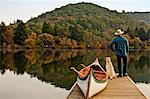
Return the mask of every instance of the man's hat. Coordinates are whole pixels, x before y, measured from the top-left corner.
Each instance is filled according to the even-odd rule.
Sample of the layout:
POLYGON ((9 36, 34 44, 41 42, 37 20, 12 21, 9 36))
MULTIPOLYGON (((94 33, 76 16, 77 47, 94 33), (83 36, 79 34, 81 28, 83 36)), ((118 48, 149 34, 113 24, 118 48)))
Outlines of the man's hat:
POLYGON ((121 35, 125 32, 121 31, 121 29, 117 29, 116 33, 113 34, 116 35, 121 35))

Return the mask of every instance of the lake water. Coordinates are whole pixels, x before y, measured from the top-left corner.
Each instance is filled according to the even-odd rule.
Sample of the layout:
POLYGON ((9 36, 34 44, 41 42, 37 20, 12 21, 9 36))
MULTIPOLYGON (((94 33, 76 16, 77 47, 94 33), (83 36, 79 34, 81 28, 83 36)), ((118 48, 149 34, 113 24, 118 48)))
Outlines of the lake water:
MULTIPOLYGON (((66 95, 68 94, 69 90, 76 80, 76 73, 69 69, 72 66, 76 67, 79 71, 82 67, 79 65, 83 62, 86 66, 87 65, 93 62, 93 61, 97 56, 99 59, 99 61, 102 67, 105 68, 104 65, 105 64, 104 60, 105 56, 111 56, 114 67, 116 72, 118 71, 115 53, 112 52, 107 50, 62 50, 40 49, 36 49, 34 50, 11 51, 7 52, 5 51, 1 51, 0 54, 0 99, 65 99, 66 95)), ((150 72, 150 51, 148 50, 131 50, 129 55, 128 58, 128 73, 129 75, 136 84, 149 99, 150 97, 150 76, 149 78, 150 72)))

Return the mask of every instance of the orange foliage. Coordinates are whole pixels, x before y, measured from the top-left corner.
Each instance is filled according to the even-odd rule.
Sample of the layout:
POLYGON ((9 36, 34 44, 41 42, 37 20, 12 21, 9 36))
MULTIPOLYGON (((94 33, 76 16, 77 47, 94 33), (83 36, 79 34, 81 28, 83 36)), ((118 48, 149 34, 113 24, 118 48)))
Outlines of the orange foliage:
POLYGON ((36 44, 34 39, 30 38, 28 39, 26 39, 24 43, 25 43, 26 47, 33 48, 34 48, 36 44))
POLYGON ((76 48, 77 46, 77 42, 73 39, 71 40, 72 44, 72 48, 76 48))
POLYGON ((28 34, 28 39, 25 40, 24 43, 26 46, 26 47, 30 48, 34 48, 36 45, 36 41, 37 37, 36 33, 32 32, 29 36, 28 34))
POLYGON ((95 48, 101 48, 102 46, 99 41, 95 41, 94 49, 95 48))
POLYGON ((30 38, 34 40, 38 39, 37 38, 37 37, 36 33, 32 32, 29 36, 28 34, 28 39, 30 39, 30 38))
POLYGON ((130 35, 126 34, 124 34, 124 37, 126 37, 130 43, 131 39, 130 35))
POLYGON ((35 64, 36 62, 36 52, 33 50, 27 50, 25 53, 25 57, 32 63, 30 64, 35 64))
POLYGON ((83 49, 87 46, 86 45, 84 42, 80 41, 79 40, 78 46, 79 48, 83 49))
POLYGON ((6 27, 6 29, 3 34, 4 41, 8 44, 11 44, 13 40, 13 35, 12 31, 10 27, 6 27))

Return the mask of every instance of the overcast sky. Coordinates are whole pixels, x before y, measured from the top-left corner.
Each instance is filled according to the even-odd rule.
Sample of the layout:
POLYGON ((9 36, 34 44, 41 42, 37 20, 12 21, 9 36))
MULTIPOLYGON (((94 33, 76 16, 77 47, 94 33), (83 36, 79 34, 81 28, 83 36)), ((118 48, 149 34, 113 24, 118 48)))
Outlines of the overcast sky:
POLYGON ((150 0, 0 0, 0 22, 2 21, 6 23, 7 24, 11 23, 18 19, 23 20, 25 22, 31 18, 32 17, 37 17, 39 15, 48 11, 51 11, 55 9, 68 4, 71 3, 86 2, 90 2, 96 4, 100 6, 105 7, 111 10, 117 10, 118 12, 122 12, 120 11, 125 10, 127 12, 132 12, 136 11, 141 12, 149 11, 150 13, 150 0))

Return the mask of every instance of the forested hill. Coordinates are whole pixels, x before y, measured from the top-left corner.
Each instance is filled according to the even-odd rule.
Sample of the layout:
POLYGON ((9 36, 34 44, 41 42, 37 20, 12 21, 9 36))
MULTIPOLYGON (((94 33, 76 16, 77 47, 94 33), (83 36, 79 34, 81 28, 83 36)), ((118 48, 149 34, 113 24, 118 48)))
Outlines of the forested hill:
POLYGON ((146 14, 141 13, 126 13, 124 11, 120 13, 115 10, 110 10, 106 8, 90 3, 86 3, 82 2, 83 3, 71 4, 67 5, 56 9, 50 12, 47 12, 42 14, 37 17, 30 19, 28 22, 24 23, 20 20, 17 20, 17 22, 7 27, 6 27, 4 23, 1 23, 0 30, 1 34, 0 35, 0 40, 3 42, 0 42, 1 46, 6 46, 7 44, 12 45, 16 44, 17 45, 25 46, 33 48, 33 47, 40 46, 56 48, 107 48, 109 43, 114 37, 113 33, 117 30, 115 29, 121 28, 124 32, 125 30, 125 35, 129 41, 131 46, 138 48, 140 47, 145 48, 149 45, 150 45, 150 35, 149 37, 150 31, 150 24, 148 24, 149 21, 146 16, 150 14, 148 13, 144 13, 146 14), (142 14, 142 17, 138 17, 142 14), (143 21, 138 21, 140 20, 145 20, 143 21))
POLYGON ((37 17, 32 19, 27 22, 28 27, 33 30, 37 33, 42 33, 42 27, 44 22, 46 22, 52 24, 56 24, 63 27, 68 27, 73 25, 77 25, 77 24, 84 28, 85 30, 94 32, 96 34, 103 33, 101 32, 107 31, 110 29, 114 29, 121 28, 125 30, 129 27, 132 29, 134 29, 140 25, 130 17, 125 14, 118 13, 117 11, 112 11, 106 8, 101 7, 97 5, 90 3, 79 3, 77 4, 71 4, 58 8, 53 11, 49 12, 47 12, 37 17))
POLYGON ((150 24, 150 12, 133 12, 135 13, 128 12, 127 14, 128 16, 133 18, 139 21, 144 22, 150 24))

